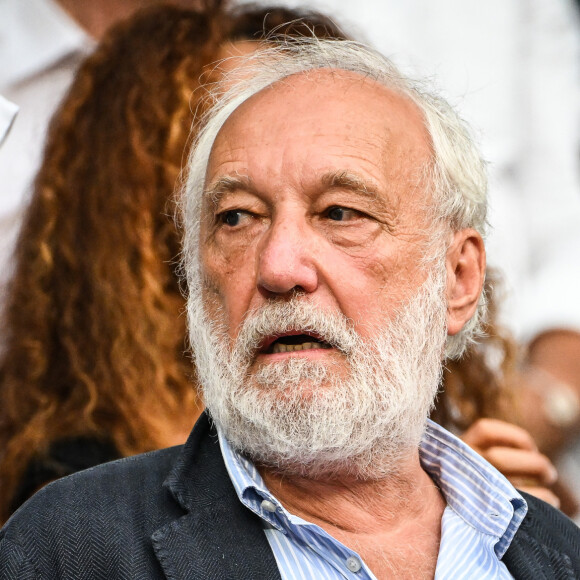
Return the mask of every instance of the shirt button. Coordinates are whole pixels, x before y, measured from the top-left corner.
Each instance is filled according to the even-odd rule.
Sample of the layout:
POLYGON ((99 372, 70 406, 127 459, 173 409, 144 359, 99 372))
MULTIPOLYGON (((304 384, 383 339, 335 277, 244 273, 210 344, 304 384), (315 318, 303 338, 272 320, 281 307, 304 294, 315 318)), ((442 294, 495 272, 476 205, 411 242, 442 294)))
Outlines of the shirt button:
POLYGON ((346 561, 346 566, 348 570, 355 573, 359 571, 361 569, 362 565, 359 559, 353 556, 350 556, 346 561))
POLYGON ((264 511, 272 513, 276 512, 276 506, 272 501, 268 500, 263 500, 261 503, 261 507, 264 511))

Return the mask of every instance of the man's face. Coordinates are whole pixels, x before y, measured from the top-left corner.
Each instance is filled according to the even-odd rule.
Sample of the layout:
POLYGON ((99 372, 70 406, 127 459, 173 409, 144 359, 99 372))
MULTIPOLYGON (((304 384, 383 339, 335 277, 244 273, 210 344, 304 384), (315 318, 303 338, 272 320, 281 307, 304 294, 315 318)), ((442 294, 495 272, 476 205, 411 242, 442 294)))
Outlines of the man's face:
POLYGON ((289 78, 251 98, 230 117, 216 139, 208 168, 200 238, 202 277, 201 293, 193 290, 189 305, 191 328, 206 402, 213 416, 235 445, 260 461, 312 472, 339 473, 346 458, 358 457, 358 467, 348 464, 349 473, 386 473, 403 449, 415 449, 439 379, 441 353, 445 338, 445 266, 440 259, 437 269, 422 266, 429 230, 422 177, 430 156, 429 141, 418 110, 411 103, 369 80, 350 73, 321 71, 289 78))
MULTIPOLYGON (((226 319, 229 339, 234 342, 246 314, 274 298, 285 298, 300 290, 308 301, 324 310, 340 312, 353 321, 356 332, 366 337, 415 292, 426 276, 419 266, 427 241, 422 172, 430 155, 429 141, 418 110, 413 104, 371 81, 351 73, 320 71, 290 78, 250 99, 230 117, 215 141, 205 182, 214 195, 204 203, 201 238, 202 266, 207 282, 206 302, 226 319)), ((307 349, 296 352, 273 352, 280 348, 271 344, 275 337, 267 337, 255 360, 257 366, 291 357, 336 360, 336 349, 307 349)))

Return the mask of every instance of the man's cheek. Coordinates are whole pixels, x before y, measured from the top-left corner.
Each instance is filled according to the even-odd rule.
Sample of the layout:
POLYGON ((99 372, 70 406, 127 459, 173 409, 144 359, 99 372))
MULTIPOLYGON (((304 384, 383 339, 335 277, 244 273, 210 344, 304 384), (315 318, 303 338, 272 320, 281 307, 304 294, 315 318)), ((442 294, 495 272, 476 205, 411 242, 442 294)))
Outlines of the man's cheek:
MULTIPOLYGON (((255 286, 253 279, 253 269, 249 263, 218 256, 208 260, 204 265, 204 272, 202 290, 202 296, 206 310, 213 320, 223 322, 227 327, 235 327, 248 309, 252 298, 252 290, 255 286)), ((228 334, 233 333, 230 328, 228 334)))
POLYGON ((203 251, 203 255, 202 262, 205 275, 208 281, 207 284, 212 286, 217 289, 221 288, 225 289, 227 285, 237 278, 244 267, 245 263, 245 249, 239 248, 226 248, 216 243, 215 239, 211 239, 206 245, 203 251))

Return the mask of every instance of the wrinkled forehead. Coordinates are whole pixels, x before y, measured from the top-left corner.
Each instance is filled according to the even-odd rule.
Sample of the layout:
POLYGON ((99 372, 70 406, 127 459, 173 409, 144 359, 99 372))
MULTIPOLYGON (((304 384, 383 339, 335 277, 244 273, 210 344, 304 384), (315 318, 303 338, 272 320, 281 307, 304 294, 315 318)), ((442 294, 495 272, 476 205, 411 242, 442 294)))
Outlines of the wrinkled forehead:
POLYGON ((233 132, 244 132, 261 122, 263 118, 278 117, 283 122, 299 123, 315 116, 328 118, 329 123, 344 124, 359 122, 368 122, 385 128, 385 136, 400 140, 402 145, 430 151, 430 139, 421 110, 411 99, 397 90, 359 73, 337 69, 315 69, 290 75, 258 91, 233 109, 219 130, 214 143, 233 132))
POLYGON ((333 69, 318 69, 287 77, 259 91, 237 107, 223 124, 213 144, 206 174, 206 187, 225 174, 229 176, 252 167, 261 169, 267 167, 291 173, 298 165, 301 169, 300 177, 307 181, 311 174, 325 175, 355 169, 361 179, 369 178, 371 189, 382 191, 381 185, 418 183, 432 155, 429 135, 420 110, 408 97, 369 78, 353 72, 333 69), (297 143, 304 144, 297 150, 291 146, 297 143), (260 163, 251 163, 258 158, 260 163))

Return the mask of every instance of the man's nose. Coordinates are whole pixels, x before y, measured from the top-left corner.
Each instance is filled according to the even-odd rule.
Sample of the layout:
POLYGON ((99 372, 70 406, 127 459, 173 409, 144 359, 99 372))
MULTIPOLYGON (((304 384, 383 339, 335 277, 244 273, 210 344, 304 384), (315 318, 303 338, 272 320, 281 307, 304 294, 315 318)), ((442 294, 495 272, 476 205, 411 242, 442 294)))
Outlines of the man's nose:
POLYGON ((258 275, 258 287, 267 293, 276 294, 284 294, 297 291, 308 293, 315 291, 318 285, 318 271, 316 265, 316 241, 306 225, 300 225, 290 220, 286 220, 272 225, 260 249, 258 275))

